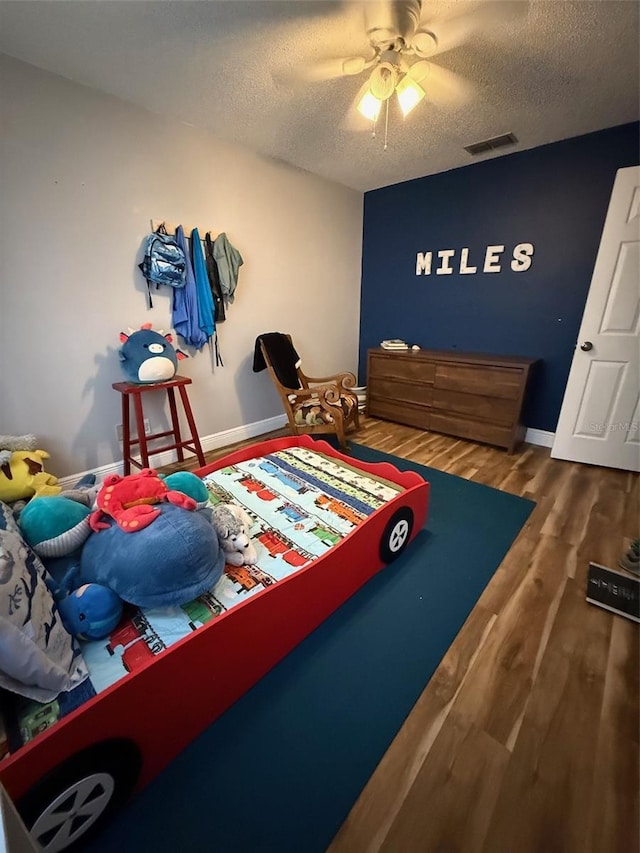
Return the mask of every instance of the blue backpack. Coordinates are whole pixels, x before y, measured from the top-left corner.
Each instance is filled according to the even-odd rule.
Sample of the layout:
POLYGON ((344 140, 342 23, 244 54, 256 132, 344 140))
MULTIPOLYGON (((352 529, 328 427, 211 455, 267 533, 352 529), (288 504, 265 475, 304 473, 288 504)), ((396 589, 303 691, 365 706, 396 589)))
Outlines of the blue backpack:
POLYGON ((151 233, 147 238, 143 260, 139 267, 147 281, 149 303, 149 307, 153 307, 151 296, 151 285, 153 284, 157 287, 163 285, 178 288, 184 287, 186 282, 186 259, 183 251, 173 236, 168 235, 165 228, 162 224, 156 232, 151 233))

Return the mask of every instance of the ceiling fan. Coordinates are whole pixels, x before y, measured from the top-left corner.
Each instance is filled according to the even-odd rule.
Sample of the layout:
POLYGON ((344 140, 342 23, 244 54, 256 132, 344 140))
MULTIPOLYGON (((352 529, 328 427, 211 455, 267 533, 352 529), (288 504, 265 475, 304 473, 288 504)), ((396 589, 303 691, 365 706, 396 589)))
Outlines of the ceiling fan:
POLYGON ((365 54, 326 60, 305 69, 304 78, 310 82, 370 73, 355 99, 358 112, 373 124, 373 136, 381 110, 385 107, 385 150, 389 103, 395 93, 400 108, 405 118, 429 93, 429 100, 455 106, 470 102, 474 92, 474 86, 462 76, 434 62, 433 58, 465 43, 481 31, 490 31, 527 13, 528 2, 508 2, 504 0, 488 0, 476 4, 468 3, 460 4, 446 15, 439 14, 435 3, 435 15, 430 13, 430 4, 421 0, 369 0, 364 3, 364 23, 369 49, 365 54))
POLYGON ((438 38, 431 29, 421 24, 422 0, 392 0, 392 2, 373 2, 365 4, 365 18, 366 32, 372 51, 371 57, 357 56, 346 58, 341 65, 344 75, 353 75, 372 69, 364 92, 358 102, 357 109, 366 118, 376 122, 383 103, 388 102, 395 91, 403 116, 408 115, 426 94, 421 84, 429 74, 430 66, 425 57, 434 55, 438 47, 438 38))

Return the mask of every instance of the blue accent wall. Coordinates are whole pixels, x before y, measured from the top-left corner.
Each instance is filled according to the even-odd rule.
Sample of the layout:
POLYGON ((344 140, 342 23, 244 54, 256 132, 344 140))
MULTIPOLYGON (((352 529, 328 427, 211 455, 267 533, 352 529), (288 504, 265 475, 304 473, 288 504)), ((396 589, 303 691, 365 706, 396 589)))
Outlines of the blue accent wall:
POLYGON ((398 338, 429 348, 530 356, 542 359, 533 375, 525 416, 527 427, 555 431, 616 171, 639 163, 639 123, 633 123, 365 193, 364 212, 360 344, 360 385, 366 382, 366 352, 386 338, 398 338), (514 273, 510 267, 513 246, 525 242, 533 243, 535 251, 529 270, 514 273), (500 273, 482 272, 486 246, 505 244, 500 273), (455 249, 452 275, 436 275, 438 250, 455 249), (416 253, 434 252, 432 275, 416 275, 416 253), (469 247, 469 263, 478 267, 476 275, 459 275, 460 249, 469 247))

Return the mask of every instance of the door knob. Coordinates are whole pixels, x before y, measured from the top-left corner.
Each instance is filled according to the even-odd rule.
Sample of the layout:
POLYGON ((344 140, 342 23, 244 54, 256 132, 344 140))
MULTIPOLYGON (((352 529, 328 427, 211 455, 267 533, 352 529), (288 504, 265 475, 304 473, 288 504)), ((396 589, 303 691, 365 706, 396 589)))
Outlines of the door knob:
POLYGON ((582 343, 580 347, 583 351, 587 352, 593 349, 593 345, 591 341, 586 341, 582 343))

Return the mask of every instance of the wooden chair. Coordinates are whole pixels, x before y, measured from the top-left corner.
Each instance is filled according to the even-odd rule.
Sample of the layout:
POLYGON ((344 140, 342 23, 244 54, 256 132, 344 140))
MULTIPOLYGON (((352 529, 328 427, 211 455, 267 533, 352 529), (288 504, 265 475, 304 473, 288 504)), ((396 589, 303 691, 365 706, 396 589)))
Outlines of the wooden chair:
MULTIPOLYGON (((351 389, 355 387, 356 379, 354 373, 347 372, 325 377, 310 377, 303 372, 298 361, 289 365, 288 373, 290 377, 291 387, 283 383, 277 374, 283 375, 282 364, 277 364, 274 358, 274 345, 275 332, 259 337, 257 341, 270 376, 280 396, 292 434, 301 434, 332 433, 336 435, 342 449, 347 449, 345 434, 350 427, 359 428, 358 398, 351 389), (299 387, 292 387, 295 378, 299 387)), ((297 357, 290 335, 281 335, 289 341, 293 354, 297 357)))

